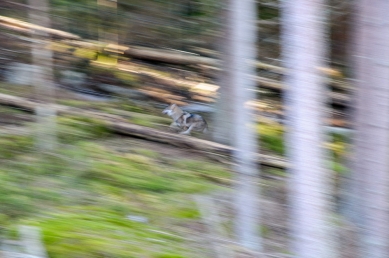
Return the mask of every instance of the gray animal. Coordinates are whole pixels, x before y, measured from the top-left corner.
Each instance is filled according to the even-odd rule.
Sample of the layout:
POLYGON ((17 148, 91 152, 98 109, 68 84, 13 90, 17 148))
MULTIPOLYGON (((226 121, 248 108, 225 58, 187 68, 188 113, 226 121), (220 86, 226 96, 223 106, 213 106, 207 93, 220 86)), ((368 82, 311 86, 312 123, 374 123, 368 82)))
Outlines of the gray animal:
POLYGON ((182 134, 190 135, 190 134, 192 130, 196 131, 200 131, 204 133, 208 131, 208 127, 207 123, 203 117, 197 114, 192 114, 181 109, 175 104, 171 104, 161 112, 168 115, 173 119, 173 123, 169 126, 172 127, 177 127, 182 130, 184 130, 179 133, 182 134))

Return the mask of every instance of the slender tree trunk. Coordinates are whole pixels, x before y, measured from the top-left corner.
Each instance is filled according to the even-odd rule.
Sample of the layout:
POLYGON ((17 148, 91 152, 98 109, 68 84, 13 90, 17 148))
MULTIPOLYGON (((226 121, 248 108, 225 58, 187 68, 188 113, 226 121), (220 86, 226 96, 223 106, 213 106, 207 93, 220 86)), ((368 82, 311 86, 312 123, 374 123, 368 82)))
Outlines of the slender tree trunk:
POLYGON ((326 112, 326 99, 325 78, 318 68, 325 67, 325 63, 327 43, 326 38, 324 0, 302 0, 298 1, 283 1, 283 60, 288 72, 285 79, 287 90, 285 96, 285 105, 287 110, 288 126, 286 135, 287 153, 290 163, 290 207, 291 251, 294 258, 323 258, 336 257, 332 247, 334 243, 331 238, 332 234, 329 223, 329 215, 331 211, 331 201, 330 197, 331 191, 330 181, 331 173, 326 167, 327 155, 323 146, 325 139, 324 127, 326 112))
POLYGON ((357 148, 355 152, 355 161, 359 164, 355 168, 356 178, 362 187, 359 193, 362 197, 362 250, 360 257, 383 258, 388 256, 389 222, 389 204, 388 200, 389 188, 389 84, 389 25, 387 21, 387 14, 389 10, 389 2, 380 0, 374 2, 362 0, 358 4, 359 9, 358 24, 363 32, 372 33, 371 35, 361 34, 358 38, 361 53, 355 53, 360 69, 356 75, 360 91, 358 98, 359 110, 357 118, 358 124, 355 140, 357 148), (371 36, 367 41, 365 36, 371 36), (367 68, 364 72, 361 68, 367 68))
MULTIPOLYGON (((35 88, 37 99, 42 103, 36 107, 36 111, 38 128, 37 133, 37 147, 41 150, 47 151, 55 149, 56 141, 56 110, 50 105, 54 99, 55 91, 53 83, 52 58, 52 51, 46 48, 45 49, 46 41, 49 36, 46 32, 37 30, 32 32, 32 36, 33 40, 31 52, 32 52, 32 62, 35 68, 34 75, 32 79, 32 83, 35 88)), ((31 23, 49 28, 50 26, 49 9, 47 0, 29 0, 30 9, 29 14, 31 23)))
POLYGON ((256 165, 255 160, 255 156, 258 151, 256 132, 253 122, 254 116, 246 103, 254 98, 254 91, 249 90, 255 88, 256 85, 254 80, 255 68, 253 64, 256 57, 256 2, 253 0, 230 0, 228 6, 229 30, 228 39, 231 49, 228 59, 230 63, 227 68, 233 89, 232 91, 233 101, 231 101, 233 122, 233 145, 236 150, 234 154, 235 170, 237 174, 236 195, 236 213, 235 230, 238 242, 243 246, 250 249, 258 251, 262 250, 262 242, 259 235, 260 227, 260 212, 258 203, 259 195, 259 184, 255 184, 259 175, 259 169, 256 165))
POLYGON ((232 60, 232 41, 228 40, 231 35, 231 29, 233 21, 231 17, 231 13, 228 8, 228 0, 224 0, 220 7, 220 19, 219 17, 222 35, 219 39, 218 45, 221 55, 221 69, 218 74, 219 78, 218 79, 220 86, 218 93, 218 99, 216 105, 216 111, 214 115, 214 126, 212 131, 213 133, 213 140, 219 143, 230 145, 232 144, 232 127, 233 123, 232 118, 232 108, 231 104, 235 97, 233 94, 233 86, 231 78, 232 60))
POLYGON ((364 147, 366 143, 366 137, 368 137, 366 126, 367 117, 365 113, 370 104, 369 99, 364 96, 368 96, 370 90, 369 83, 371 77, 372 67, 371 53, 373 49, 372 46, 374 31, 372 26, 368 23, 369 17, 373 17, 374 5, 369 5, 367 0, 363 1, 357 1, 353 8, 354 12, 352 40, 350 45, 351 51, 350 61, 352 68, 352 76, 356 89, 353 100, 352 111, 354 130, 354 136, 350 151, 352 154, 348 162, 349 172, 345 179, 343 186, 343 196, 341 210, 342 214, 358 226, 362 226, 363 220, 363 207, 362 198, 365 194, 363 184, 366 167, 364 163, 364 147))

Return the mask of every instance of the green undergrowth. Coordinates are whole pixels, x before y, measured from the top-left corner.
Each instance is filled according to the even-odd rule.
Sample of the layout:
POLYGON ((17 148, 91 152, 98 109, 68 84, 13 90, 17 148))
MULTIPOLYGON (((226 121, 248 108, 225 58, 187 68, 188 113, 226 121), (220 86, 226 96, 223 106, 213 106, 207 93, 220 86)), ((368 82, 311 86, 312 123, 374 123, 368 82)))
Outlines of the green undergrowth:
POLYGON ((0 147, 1 145, 0 154, 0 162, 5 159, 10 159, 15 157, 21 153, 26 153, 32 151, 33 149, 34 142, 32 137, 30 136, 5 135, 1 135, 0 140, 0 147))
POLYGON ((0 93, 23 97, 28 96, 32 94, 34 94, 34 88, 30 86, 26 85, 22 85, 14 84, 10 83, 0 82, 0 93))
MULTIPOLYGON (((103 122, 92 118, 79 116, 66 116, 58 118, 59 147, 54 152, 48 153, 37 152, 32 136, 1 135, 0 140, 0 179, 2 183, 0 190, 0 229, 3 238, 17 238, 16 229, 19 224, 35 225, 41 228, 45 245, 51 258, 106 257, 148 257, 152 258, 171 257, 205 257, 188 243, 187 225, 200 222, 200 214, 191 198, 193 194, 206 193, 230 187, 232 182, 231 175, 226 167, 200 158, 181 154, 176 150, 169 154, 169 147, 155 149, 149 145, 141 145, 138 140, 127 141, 113 135, 103 122)), ((281 155, 285 152, 282 136, 284 131, 283 126, 259 124, 262 148, 281 155)), ((346 152, 345 143, 347 139, 340 135, 333 135, 333 141, 327 145, 333 156, 333 169, 340 173, 344 171, 341 163, 346 152)), ((143 119, 151 123, 167 123, 167 119, 144 115, 136 116, 132 112, 128 119, 143 119)), ((281 170, 269 169, 263 172, 277 176, 284 176, 285 172, 281 170)))
POLYGON ((15 115, 22 114, 26 114, 26 110, 25 112, 23 109, 11 107, 4 106, 0 106, 0 115, 3 114, 8 114, 15 115))
POLYGON ((84 116, 63 116, 58 118, 58 124, 60 128, 58 135, 59 140, 63 143, 72 143, 77 141, 90 139, 101 138, 106 137, 110 135, 110 131, 106 124, 102 121, 97 119, 91 118, 84 116))
POLYGON ((331 139, 331 142, 327 144, 327 148, 330 152, 331 157, 330 155, 331 160, 330 167, 339 174, 343 174, 347 172, 347 170, 344 164, 347 158, 347 153, 350 140, 349 137, 338 133, 334 133, 330 135, 331 139))
POLYGON ((273 152, 279 155, 284 155, 285 151, 284 141, 283 137, 284 133, 284 128, 282 125, 276 124, 259 123, 257 126, 257 131, 259 135, 260 143, 262 149, 268 151, 273 152))
MULTIPOLYGON (((285 148, 284 137, 285 129, 282 125, 276 124, 262 123, 257 124, 257 131, 259 135, 261 149, 268 152, 283 156, 285 155, 285 148)), ((347 143, 349 142, 349 138, 347 136, 337 133, 333 133, 329 135, 330 142, 326 143, 325 146, 329 152, 329 159, 328 166, 334 171, 341 174, 347 172, 344 164, 347 152, 347 143)))
POLYGON ((12 136, 0 137, 1 145, 0 156, 3 164, 0 169, 0 179, 2 183, 0 190, 0 225, 3 238, 17 238, 16 227, 21 224, 34 225, 41 228, 45 245, 51 258, 106 257, 148 257, 152 258, 171 257, 201 257, 188 243, 185 228, 186 223, 193 223, 199 220, 200 214, 191 198, 193 194, 205 193, 226 187, 209 179, 213 177, 229 179, 231 175, 225 167, 200 159, 168 157, 166 153, 135 145, 123 144, 127 149, 121 152, 101 139, 114 139, 103 124, 90 118, 80 117, 60 117, 58 126, 60 142, 60 147, 52 153, 43 153, 35 150, 32 137, 12 136))

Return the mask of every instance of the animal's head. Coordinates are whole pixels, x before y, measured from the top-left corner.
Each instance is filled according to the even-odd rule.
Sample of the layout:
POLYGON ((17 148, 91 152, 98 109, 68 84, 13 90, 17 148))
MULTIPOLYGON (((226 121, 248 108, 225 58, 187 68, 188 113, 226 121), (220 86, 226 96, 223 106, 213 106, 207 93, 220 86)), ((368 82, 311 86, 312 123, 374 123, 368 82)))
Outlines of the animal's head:
POLYGON ((171 116, 177 108, 178 108, 176 104, 171 104, 161 112, 164 114, 168 114, 167 115, 171 116))

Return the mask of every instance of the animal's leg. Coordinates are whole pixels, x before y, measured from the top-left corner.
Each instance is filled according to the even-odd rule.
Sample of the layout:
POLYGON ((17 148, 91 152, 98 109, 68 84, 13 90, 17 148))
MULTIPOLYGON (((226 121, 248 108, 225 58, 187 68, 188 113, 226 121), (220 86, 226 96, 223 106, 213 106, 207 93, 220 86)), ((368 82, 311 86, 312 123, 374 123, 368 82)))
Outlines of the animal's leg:
POLYGON ((190 126, 186 131, 179 133, 181 134, 190 135, 191 132, 195 125, 196 124, 194 124, 190 125, 190 126))

